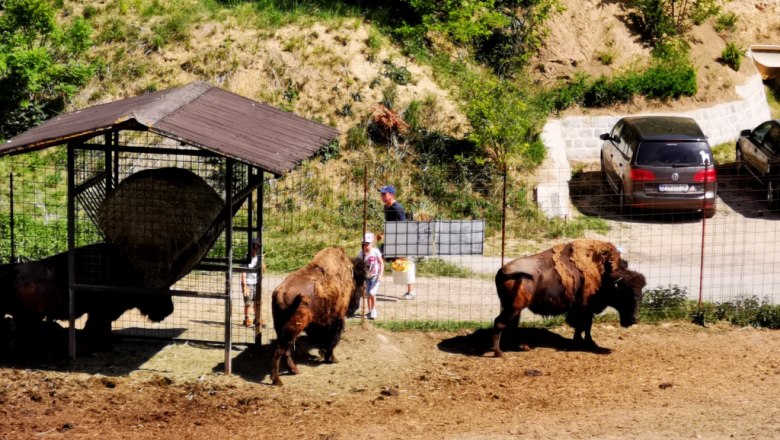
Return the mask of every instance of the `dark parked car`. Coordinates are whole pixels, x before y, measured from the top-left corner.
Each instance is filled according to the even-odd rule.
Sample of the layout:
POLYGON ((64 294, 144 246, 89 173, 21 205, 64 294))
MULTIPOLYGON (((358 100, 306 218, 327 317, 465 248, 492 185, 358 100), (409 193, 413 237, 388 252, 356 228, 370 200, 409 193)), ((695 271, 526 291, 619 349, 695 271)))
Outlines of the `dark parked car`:
POLYGON ((742 131, 736 145, 736 161, 738 173, 743 174, 747 171, 761 183, 766 189, 766 198, 770 209, 780 209, 780 120, 770 120, 758 125, 755 129, 742 131))
POLYGON ((661 116, 641 116, 621 118, 609 133, 602 134, 600 138, 604 141, 601 148, 601 171, 603 177, 617 195, 621 214, 629 207, 669 211, 703 211, 707 218, 715 214, 717 191, 717 178, 711 149, 705 136, 695 120, 685 117, 661 116))

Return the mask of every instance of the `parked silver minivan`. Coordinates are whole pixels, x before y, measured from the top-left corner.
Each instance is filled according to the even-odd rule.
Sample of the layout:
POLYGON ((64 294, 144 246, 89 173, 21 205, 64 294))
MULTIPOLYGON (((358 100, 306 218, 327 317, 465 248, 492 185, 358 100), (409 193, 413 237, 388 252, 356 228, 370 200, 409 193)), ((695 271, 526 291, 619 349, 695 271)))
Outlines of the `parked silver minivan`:
POLYGON ((619 210, 623 214, 628 207, 650 210, 677 211, 703 211, 706 217, 712 217, 715 212, 717 193, 717 178, 712 153, 706 138, 698 124, 692 118, 669 116, 639 116, 620 119, 609 133, 599 135, 603 142, 601 149, 601 171, 603 177, 618 197, 619 210))

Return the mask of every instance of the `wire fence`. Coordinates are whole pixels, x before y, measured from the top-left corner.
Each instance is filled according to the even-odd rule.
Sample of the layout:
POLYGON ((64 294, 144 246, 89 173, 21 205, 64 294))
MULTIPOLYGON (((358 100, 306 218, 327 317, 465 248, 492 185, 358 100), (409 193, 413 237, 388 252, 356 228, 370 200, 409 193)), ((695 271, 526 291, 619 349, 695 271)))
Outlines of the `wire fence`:
MULTIPOLYGON (((778 296, 780 252, 775 244, 780 234, 780 212, 768 209, 765 188, 730 164, 717 167, 717 200, 715 215, 707 219, 702 211, 676 212, 625 207, 604 180, 597 166, 582 167, 570 175, 567 170, 549 170, 549 175, 510 169, 505 183, 500 169, 452 163, 411 164, 398 153, 382 160, 354 155, 335 168, 313 160, 280 179, 265 175, 263 185, 235 214, 234 269, 229 284, 224 271, 196 268, 172 286, 174 312, 160 323, 150 323, 136 310, 129 311, 113 324, 113 329, 126 335, 223 342, 228 321, 233 342, 248 343, 254 341, 254 329, 244 326, 244 300, 241 295, 240 275, 248 262, 246 243, 253 234, 251 212, 262 214, 265 272, 260 275, 259 320, 263 325, 261 341, 272 340, 271 293, 287 275, 306 264, 317 251, 327 246, 342 246, 351 257, 358 254, 363 230, 384 234, 387 256, 406 257, 415 264, 412 300, 404 299, 410 280, 387 268, 381 279, 377 301, 378 320, 421 320, 492 321, 500 311, 493 278, 502 263, 581 236, 606 240, 618 246, 631 268, 646 275, 648 289, 681 288, 690 300, 725 302, 752 295, 777 305, 778 296), (378 188, 387 184, 395 185, 398 199, 413 219, 401 233, 397 223, 387 227, 378 188), (552 194, 559 199, 558 216, 550 218, 539 208, 540 197, 552 194), (540 180, 545 182, 546 193, 538 192, 540 180), (421 237, 409 243, 411 235, 421 237)), ((45 152, 0 158, 0 263, 39 259, 67 250, 66 173, 63 150, 53 149, 45 152)), ((169 167, 185 168, 208 180, 224 172, 224 163, 197 159, 142 162, 143 157, 123 156, 125 162, 117 184, 142 169, 169 167)), ((105 240, 89 213, 91 200, 83 200, 77 210, 78 246, 105 240)), ((218 258, 227 236, 222 232, 205 258, 218 258)), ((101 161, 94 158, 84 160, 78 180, 85 183, 90 177, 86 170, 101 161)), ((224 199, 225 188, 216 188, 224 199)), ((250 307, 247 317, 255 318, 250 307)))

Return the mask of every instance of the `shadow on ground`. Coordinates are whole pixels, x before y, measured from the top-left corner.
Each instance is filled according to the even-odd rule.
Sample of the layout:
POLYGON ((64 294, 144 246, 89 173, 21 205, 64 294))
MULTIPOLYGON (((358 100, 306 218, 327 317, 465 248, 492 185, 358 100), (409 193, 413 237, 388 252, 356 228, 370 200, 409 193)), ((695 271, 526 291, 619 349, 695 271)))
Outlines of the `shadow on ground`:
MULTIPOLYGON (((267 344, 263 345, 249 344, 236 356, 232 357, 232 374, 238 376, 247 381, 260 384, 270 385, 271 364, 276 344, 267 344)), ((321 358, 310 353, 317 352, 316 348, 305 334, 296 339, 294 358, 298 366, 316 367, 322 365, 321 358)), ((280 374, 282 378, 289 373, 283 360, 280 364, 280 374)), ((223 362, 218 364, 213 368, 213 372, 218 373, 224 372, 225 367, 223 362)))
MULTIPOLYGON (((564 337, 547 329, 519 327, 513 330, 506 330, 501 334, 500 349, 505 352, 514 352, 525 351, 523 344, 531 349, 538 348, 549 348, 559 351, 576 351, 591 352, 599 354, 607 354, 612 351, 607 348, 599 347, 595 349, 574 344, 571 338, 564 337)), ((441 350, 446 352, 471 356, 484 356, 492 351, 492 329, 477 329, 472 334, 458 336, 441 341, 437 346, 441 350)))
POLYGON ((117 333, 113 333, 111 346, 108 350, 93 352, 84 352, 78 347, 85 347, 83 330, 77 330, 76 339, 77 355, 75 360, 71 360, 68 355, 68 330, 56 324, 48 327, 42 337, 41 346, 33 350, 25 350, 12 354, 4 353, 0 366, 11 368, 34 368, 39 370, 77 372, 110 376, 123 376, 137 370, 144 364, 155 356, 176 338, 183 333, 185 329, 154 330, 154 339, 135 339, 146 336, 148 329, 136 328, 127 328, 123 330, 131 332, 136 337, 124 337, 117 333))
MULTIPOLYGON (((576 345, 570 339, 544 328, 533 328, 519 327, 515 330, 505 330, 501 336, 501 351, 508 352, 525 351, 520 347, 524 345, 531 349, 538 348, 549 348, 559 351, 582 351, 603 354, 608 354, 611 350, 604 348, 593 349, 576 345)), ((469 356, 482 356, 493 351, 493 329, 477 329, 472 334, 456 336, 442 341, 437 345, 440 350, 450 353, 463 354, 469 356)))

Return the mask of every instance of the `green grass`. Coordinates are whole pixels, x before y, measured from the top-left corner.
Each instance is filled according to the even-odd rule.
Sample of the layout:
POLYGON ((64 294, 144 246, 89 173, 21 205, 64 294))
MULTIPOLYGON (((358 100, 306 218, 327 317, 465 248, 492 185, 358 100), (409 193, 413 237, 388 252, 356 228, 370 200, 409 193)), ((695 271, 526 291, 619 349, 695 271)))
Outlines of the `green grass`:
POLYGON ((721 165, 729 163, 733 163, 736 159, 735 152, 735 145, 733 142, 729 142, 713 146, 712 149, 714 160, 716 165, 721 165))
POLYGON ((447 262, 440 258, 432 257, 419 258, 415 265, 415 270, 417 275, 437 276, 464 278, 472 278, 476 275, 472 270, 456 265, 447 262))
POLYGON ((492 322, 486 321, 466 321, 444 320, 416 320, 412 321, 374 321, 373 325, 380 328, 391 331, 432 331, 455 332, 466 330, 473 330, 492 327, 492 322))
POLYGON ((770 113, 772 118, 780 118, 780 80, 776 80, 768 84, 765 83, 765 92, 770 109, 770 113))

